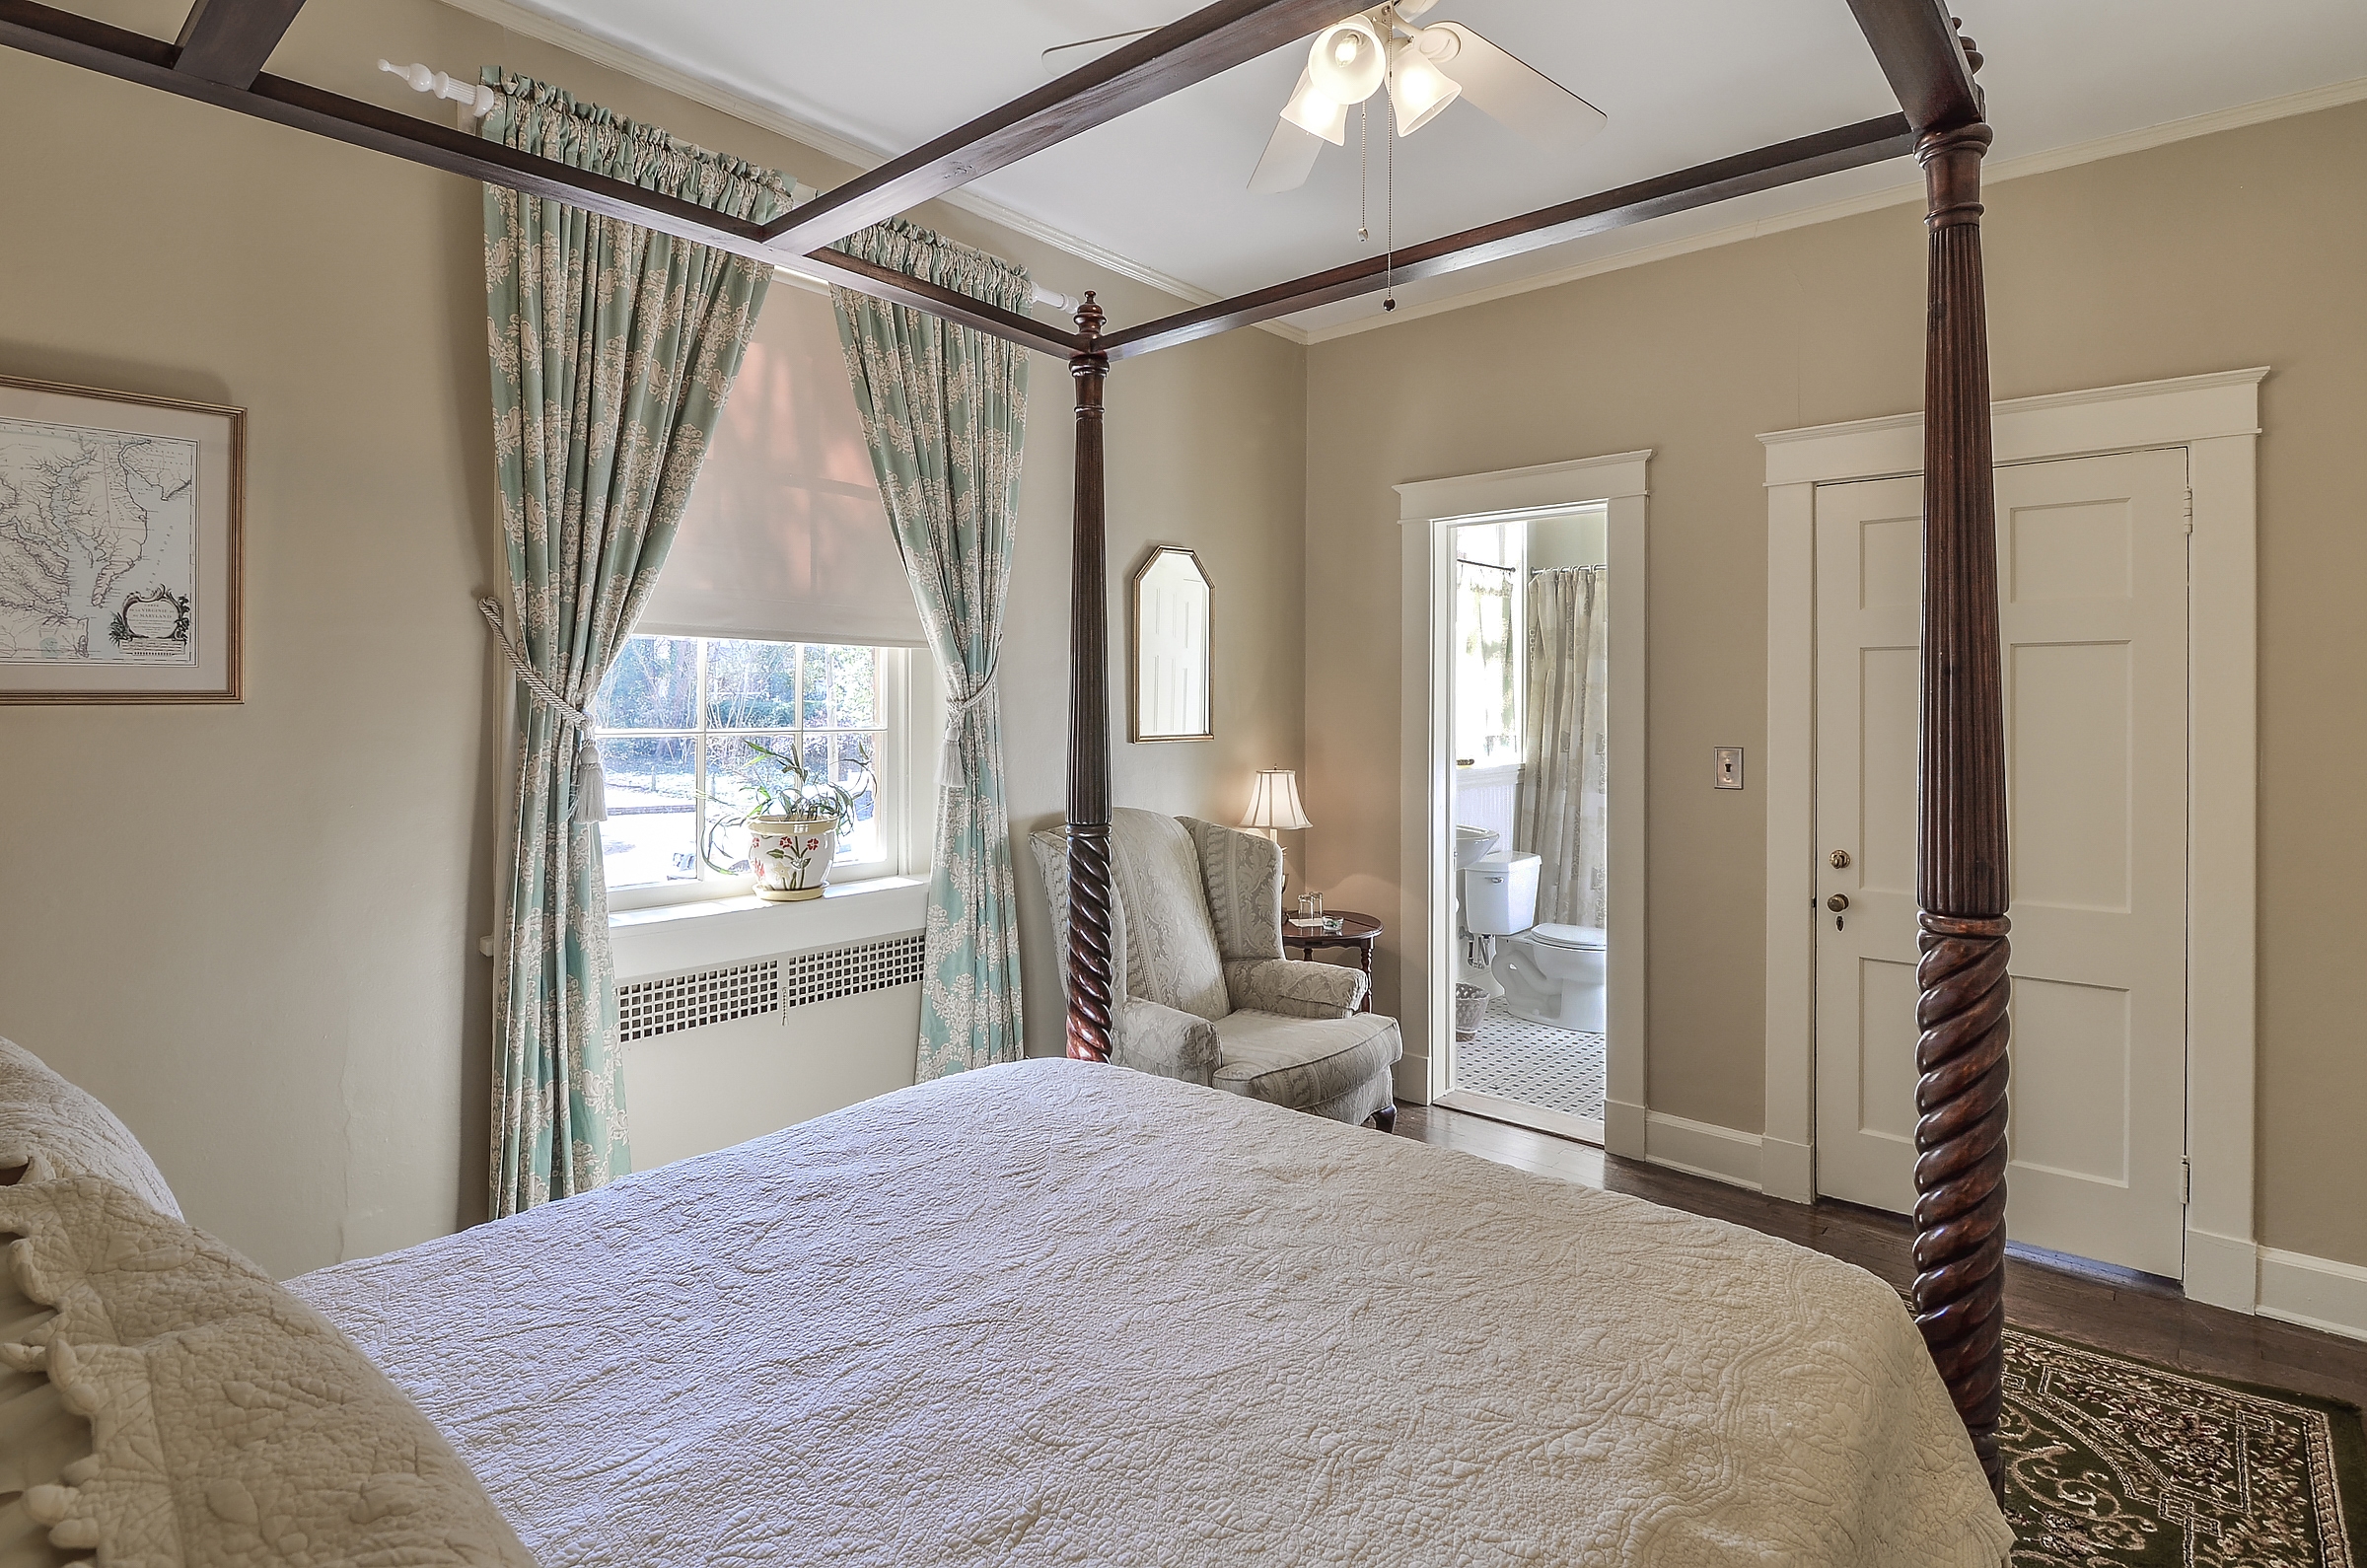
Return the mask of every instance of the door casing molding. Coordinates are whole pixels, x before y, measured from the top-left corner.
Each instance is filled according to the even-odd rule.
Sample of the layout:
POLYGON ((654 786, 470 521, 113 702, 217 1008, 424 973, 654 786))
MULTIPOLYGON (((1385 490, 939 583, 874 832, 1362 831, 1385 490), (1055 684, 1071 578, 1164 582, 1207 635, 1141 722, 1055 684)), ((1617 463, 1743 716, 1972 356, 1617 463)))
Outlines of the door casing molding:
MULTIPOLYGON (((2258 718, 2257 462, 2259 386, 2270 371, 2254 369, 2002 401, 1992 409, 1996 460, 2001 465, 2165 448, 2186 449, 2192 510, 2188 580, 2210 591, 2188 596, 2188 1154, 2192 1177, 2186 1223, 2185 1281, 2189 1298, 2247 1313, 2257 1311, 2259 1267, 2255 1217, 2258 718)), ((1760 773, 1766 804, 1765 1121, 1762 1189, 1798 1202, 1814 1200, 1816 885, 1815 751, 1815 493, 1818 485, 1909 475, 1922 471, 1922 416, 1916 413, 1764 435, 1768 507, 1767 734, 1760 773)))
POLYGON ((1452 839, 1447 820, 1451 791, 1451 530, 1463 524, 1517 521, 1594 504, 1606 505, 1609 587, 1608 936, 1606 1149, 1641 1159, 1645 1154, 1645 751, 1648 450, 1478 474, 1399 484, 1401 556, 1400 870, 1400 1022, 1406 1048, 1396 1081, 1399 1097, 1426 1104, 1445 1091, 1456 967, 1451 898, 1452 839))

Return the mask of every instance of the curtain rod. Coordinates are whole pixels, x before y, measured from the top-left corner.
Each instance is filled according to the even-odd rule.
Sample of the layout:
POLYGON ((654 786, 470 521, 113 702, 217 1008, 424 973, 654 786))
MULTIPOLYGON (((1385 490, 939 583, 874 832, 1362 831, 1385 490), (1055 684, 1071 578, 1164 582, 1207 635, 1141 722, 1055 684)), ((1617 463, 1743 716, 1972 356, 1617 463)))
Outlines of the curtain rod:
MULTIPOLYGON (((394 75, 415 91, 466 105, 471 118, 481 120, 495 106, 499 98, 491 87, 462 79, 417 63, 401 67, 383 57, 376 62, 378 70, 394 75)), ((1072 316, 1082 302, 1072 297, 1031 282, 1032 302, 1072 316)), ((776 263, 776 274, 810 286, 827 288, 830 280, 820 274, 776 263)), ((820 195, 820 190, 801 181, 792 181, 792 205, 802 204, 820 195)))

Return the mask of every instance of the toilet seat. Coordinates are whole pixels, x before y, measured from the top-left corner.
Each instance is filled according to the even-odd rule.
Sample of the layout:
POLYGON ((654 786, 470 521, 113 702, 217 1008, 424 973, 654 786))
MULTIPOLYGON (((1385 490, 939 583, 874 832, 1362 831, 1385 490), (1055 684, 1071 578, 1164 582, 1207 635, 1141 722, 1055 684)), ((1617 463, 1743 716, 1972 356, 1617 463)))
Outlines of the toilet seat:
POLYGON ((1608 950, 1607 934, 1604 928, 1550 923, 1539 923, 1523 934, 1544 946, 1582 950, 1608 950))

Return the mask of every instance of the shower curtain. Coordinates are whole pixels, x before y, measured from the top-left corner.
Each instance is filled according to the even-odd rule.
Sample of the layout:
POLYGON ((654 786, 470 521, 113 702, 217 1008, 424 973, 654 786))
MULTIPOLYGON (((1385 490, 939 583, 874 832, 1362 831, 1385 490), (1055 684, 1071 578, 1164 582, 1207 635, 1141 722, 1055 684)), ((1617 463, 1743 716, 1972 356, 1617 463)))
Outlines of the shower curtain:
POLYGON ((1526 707, 1514 848, 1542 857, 1536 918, 1541 923, 1603 927, 1606 923, 1607 806, 1607 567, 1541 569, 1527 583, 1526 707))

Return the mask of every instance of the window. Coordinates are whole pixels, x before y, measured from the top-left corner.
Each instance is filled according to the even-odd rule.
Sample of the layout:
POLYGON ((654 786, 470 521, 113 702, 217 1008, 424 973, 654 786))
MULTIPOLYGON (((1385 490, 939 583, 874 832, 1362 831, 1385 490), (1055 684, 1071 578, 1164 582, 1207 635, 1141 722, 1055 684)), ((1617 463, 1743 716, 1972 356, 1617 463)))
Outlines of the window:
POLYGON ((1524 693, 1521 688, 1522 595, 1526 525, 1514 523, 1467 525, 1455 530, 1455 709, 1456 757, 1483 768, 1519 762, 1524 693))
POLYGON ((905 659, 904 649, 671 636, 633 636, 596 698, 592 714, 608 786, 603 841, 608 885, 621 905, 729 894, 748 885, 747 844, 737 820, 754 807, 756 786, 779 784, 785 768, 764 753, 803 760, 813 779, 832 781, 857 797, 854 826, 841 836, 833 866, 834 881, 889 874, 896 869, 903 794, 894 699, 905 659))

